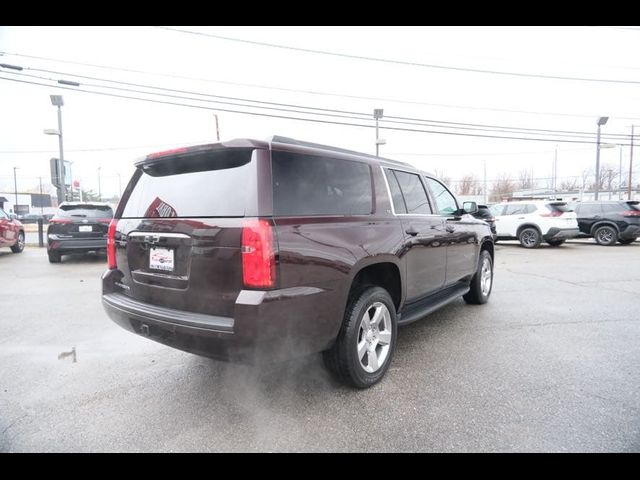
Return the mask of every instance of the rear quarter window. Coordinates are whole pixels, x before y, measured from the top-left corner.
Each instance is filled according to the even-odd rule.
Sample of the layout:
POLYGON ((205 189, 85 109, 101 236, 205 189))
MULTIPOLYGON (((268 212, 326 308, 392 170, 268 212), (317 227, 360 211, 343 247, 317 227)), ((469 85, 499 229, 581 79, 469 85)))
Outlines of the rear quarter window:
POLYGON ((370 166, 365 163, 321 156, 316 156, 274 151, 272 157, 273 205, 275 216, 351 215, 367 215, 372 213, 373 198, 370 166))

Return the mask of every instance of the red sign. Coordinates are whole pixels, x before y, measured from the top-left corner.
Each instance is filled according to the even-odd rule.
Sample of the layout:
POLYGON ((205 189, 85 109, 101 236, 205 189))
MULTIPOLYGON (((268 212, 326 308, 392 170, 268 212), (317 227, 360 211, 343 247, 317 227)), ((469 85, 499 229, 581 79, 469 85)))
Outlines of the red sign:
POLYGON ((73 187, 76 188, 80 188, 80 182, 78 180, 74 180, 73 183, 73 187))

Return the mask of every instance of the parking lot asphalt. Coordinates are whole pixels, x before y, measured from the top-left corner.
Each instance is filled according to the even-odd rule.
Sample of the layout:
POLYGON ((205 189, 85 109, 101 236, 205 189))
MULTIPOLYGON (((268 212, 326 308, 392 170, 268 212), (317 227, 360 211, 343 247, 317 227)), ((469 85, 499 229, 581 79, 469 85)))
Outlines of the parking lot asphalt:
POLYGON ((591 241, 575 241, 558 248, 521 249, 514 241, 497 244, 494 292, 487 306, 468 306, 460 299, 422 320, 400 329, 396 354, 384 381, 369 390, 359 391, 342 386, 325 371, 318 355, 284 365, 251 367, 222 363, 174 350, 129 333, 110 322, 100 304, 100 276, 105 267, 105 256, 65 257, 63 264, 49 265, 44 249, 29 247, 19 256, 0 249, 0 451, 445 451, 594 451, 640 451, 640 244, 600 248, 591 241), (61 354, 76 349, 77 361, 61 354))

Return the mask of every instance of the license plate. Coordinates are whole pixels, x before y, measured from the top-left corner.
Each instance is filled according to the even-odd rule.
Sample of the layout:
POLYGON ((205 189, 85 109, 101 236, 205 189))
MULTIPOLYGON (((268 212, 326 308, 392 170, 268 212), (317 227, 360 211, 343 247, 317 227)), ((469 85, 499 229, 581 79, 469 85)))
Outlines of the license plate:
POLYGON ((92 230, 92 226, 90 225, 82 225, 80 226, 79 227, 79 232, 91 232, 92 230))
POLYGON ((153 269, 161 270, 166 271, 174 271, 174 250, 165 248, 150 248, 149 259, 149 267, 153 269))

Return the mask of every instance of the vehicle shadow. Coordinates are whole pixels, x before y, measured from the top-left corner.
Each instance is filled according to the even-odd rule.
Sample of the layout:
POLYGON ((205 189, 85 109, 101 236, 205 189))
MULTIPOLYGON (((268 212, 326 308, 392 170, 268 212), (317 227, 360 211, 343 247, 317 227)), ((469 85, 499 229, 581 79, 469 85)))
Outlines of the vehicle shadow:
POLYGON ((106 263, 107 259, 106 254, 94 253, 89 253, 87 254, 73 254, 63 255, 61 264, 88 264, 106 263))

